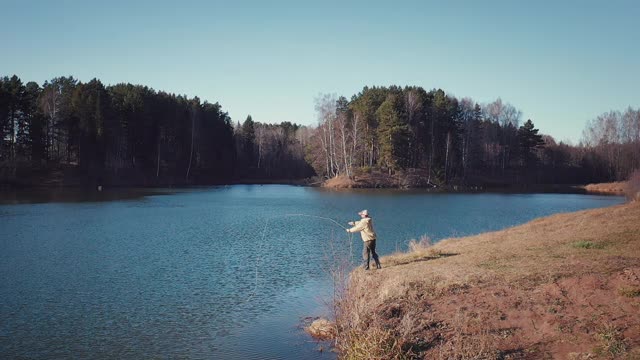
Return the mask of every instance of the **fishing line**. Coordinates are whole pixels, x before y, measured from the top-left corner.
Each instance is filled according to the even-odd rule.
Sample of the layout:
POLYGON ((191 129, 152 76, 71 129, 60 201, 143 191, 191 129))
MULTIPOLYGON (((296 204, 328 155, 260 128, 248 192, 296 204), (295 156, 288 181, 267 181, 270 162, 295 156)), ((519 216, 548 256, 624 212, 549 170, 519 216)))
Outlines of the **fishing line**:
POLYGON ((325 217, 314 215, 297 213, 294 213, 290 214, 285 214, 280 216, 290 217, 297 216, 305 217, 309 217, 327 220, 328 221, 330 221, 340 227, 346 230, 347 228, 345 227, 335 220, 327 217, 325 217))
MULTIPOLYGON (((308 217, 321 219, 329 221, 335 224, 343 229, 347 230, 348 229, 335 220, 330 218, 321 216, 305 214, 297 213, 294 214, 285 214, 282 216, 295 216, 308 217)), ((352 258, 353 254, 353 245, 352 240, 353 234, 349 232, 349 257, 352 258)))
MULTIPOLYGON (((270 220, 281 217, 304 217, 315 218, 324 220, 329 221, 343 229, 348 229, 337 221, 333 219, 326 217, 315 215, 299 213, 291 213, 287 214, 277 215, 265 218, 265 222, 263 227, 262 236, 261 240, 259 245, 260 249, 258 249, 259 254, 262 254, 262 250, 261 248, 266 238, 267 231, 270 220)), ((258 270, 259 264, 262 258, 259 255, 255 262, 255 280, 254 289, 248 297, 245 302, 247 302, 252 299, 255 295, 257 291, 258 287, 259 275, 258 270)), ((349 242, 350 252, 349 254, 351 258, 353 253, 352 245, 352 240, 353 234, 349 233, 349 242)))

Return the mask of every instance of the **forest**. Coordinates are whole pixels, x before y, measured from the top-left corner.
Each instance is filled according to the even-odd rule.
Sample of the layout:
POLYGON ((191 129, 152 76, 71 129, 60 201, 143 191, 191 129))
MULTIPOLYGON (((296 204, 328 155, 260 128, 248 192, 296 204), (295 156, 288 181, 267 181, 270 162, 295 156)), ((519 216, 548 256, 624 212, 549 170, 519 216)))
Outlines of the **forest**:
POLYGON ((98 78, 85 83, 71 77, 59 77, 43 83, 26 82, 15 76, 0 78, 0 184, 21 186, 92 185, 97 184, 151 186, 289 181, 314 177, 323 179, 376 172, 393 175, 419 173, 422 186, 507 184, 576 184, 622 180, 640 165, 640 110, 631 108, 607 112, 587 122, 579 145, 565 144, 539 131, 531 119, 523 120, 521 110, 499 99, 482 105, 469 98, 458 99, 440 89, 427 90, 413 86, 366 87, 349 99, 343 96, 321 95, 316 100, 317 126, 304 126, 289 122, 274 124, 256 122, 250 117, 234 123, 220 104, 154 90, 146 86, 128 84, 104 85, 98 78))
POLYGON ((574 184, 626 180, 634 169, 640 168, 640 111, 630 107, 623 112, 610 111, 586 123, 580 144, 572 145, 556 141, 552 136, 541 133, 530 118, 523 122, 521 110, 499 99, 487 104, 480 104, 469 98, 458 99, 439 89, 427 91, 420 87, 367 87, 349 99, 326 94, 316 100, 316 107, 320 121, 315 131, 307 157, 317 173, 327 177, 341 175, 350 176, 365 169, 376 169, 391 173, 423 169, 428 184, 574 184))
POLYGON ((235 127, 227 113, 223 111, 220 104, 154 90, 145 86, 126 84, 106 86, 96 79, 83 83, 71 77, 59 77, 46 82, 41 86, 34 82, 23 83, 17 76, 0 78, 0 169, 1 182, 32 185, 89 185, 100 184, 152 186, 159 185, 212 184, 228 183, 240 179, 282 179, 305 178, 313 175, 313 170, 304 160, 302 144, 296 137, 300 127, 286 122, 279 125, 254 124, 250 117, 240 126, 235 127))

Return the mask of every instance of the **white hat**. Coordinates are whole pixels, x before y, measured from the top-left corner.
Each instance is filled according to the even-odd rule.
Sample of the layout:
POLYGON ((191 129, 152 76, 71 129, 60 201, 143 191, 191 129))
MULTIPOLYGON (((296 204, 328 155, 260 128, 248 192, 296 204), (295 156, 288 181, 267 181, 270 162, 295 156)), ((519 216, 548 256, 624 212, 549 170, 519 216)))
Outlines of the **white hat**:
POLYGON ((369 215, 368 210, 367 211, 366 209, 361 211, 357 214, 367 216, 369 215))

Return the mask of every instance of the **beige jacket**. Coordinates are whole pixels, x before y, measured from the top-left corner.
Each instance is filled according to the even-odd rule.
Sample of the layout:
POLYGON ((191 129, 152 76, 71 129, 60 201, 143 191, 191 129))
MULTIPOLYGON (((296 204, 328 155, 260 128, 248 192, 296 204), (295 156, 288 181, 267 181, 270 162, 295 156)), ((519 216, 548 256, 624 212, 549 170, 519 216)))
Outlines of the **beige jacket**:
POLYGON ((354 223, 353 227, 346 230, 351 233, 360 232, 363 242, 374 240, 376 240, 376 234, 373 228, 373 223, 371 218, 366 217, 354 223))

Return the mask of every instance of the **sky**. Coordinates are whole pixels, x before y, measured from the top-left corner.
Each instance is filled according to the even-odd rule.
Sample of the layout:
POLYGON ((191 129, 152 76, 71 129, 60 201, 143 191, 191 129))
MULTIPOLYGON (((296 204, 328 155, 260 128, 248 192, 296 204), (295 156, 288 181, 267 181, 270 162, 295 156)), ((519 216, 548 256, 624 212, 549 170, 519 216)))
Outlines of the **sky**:
POLYGON ((234 121, 242 121, 250 114, 255 121, 272 123, 286 121, 309 125, 318 123, 313 101, 321 94, 336 94, 350 98, 365 86, 414 85, 429 89, 440 88, 459 98, 468 97, 482 104, 501 98, 523 112, 523 120, 531 119, 540 131, 560 140, 578 143, 586 122, 607 111, 640 107, 640 1, 602 1, 346 1, 187 1, 0 0, 0 76, 18 75, 22 80, 41 83, 54 77, 71 75, 83 82, 98 77, 104 84, 131 83, 220 103, 234 121))

